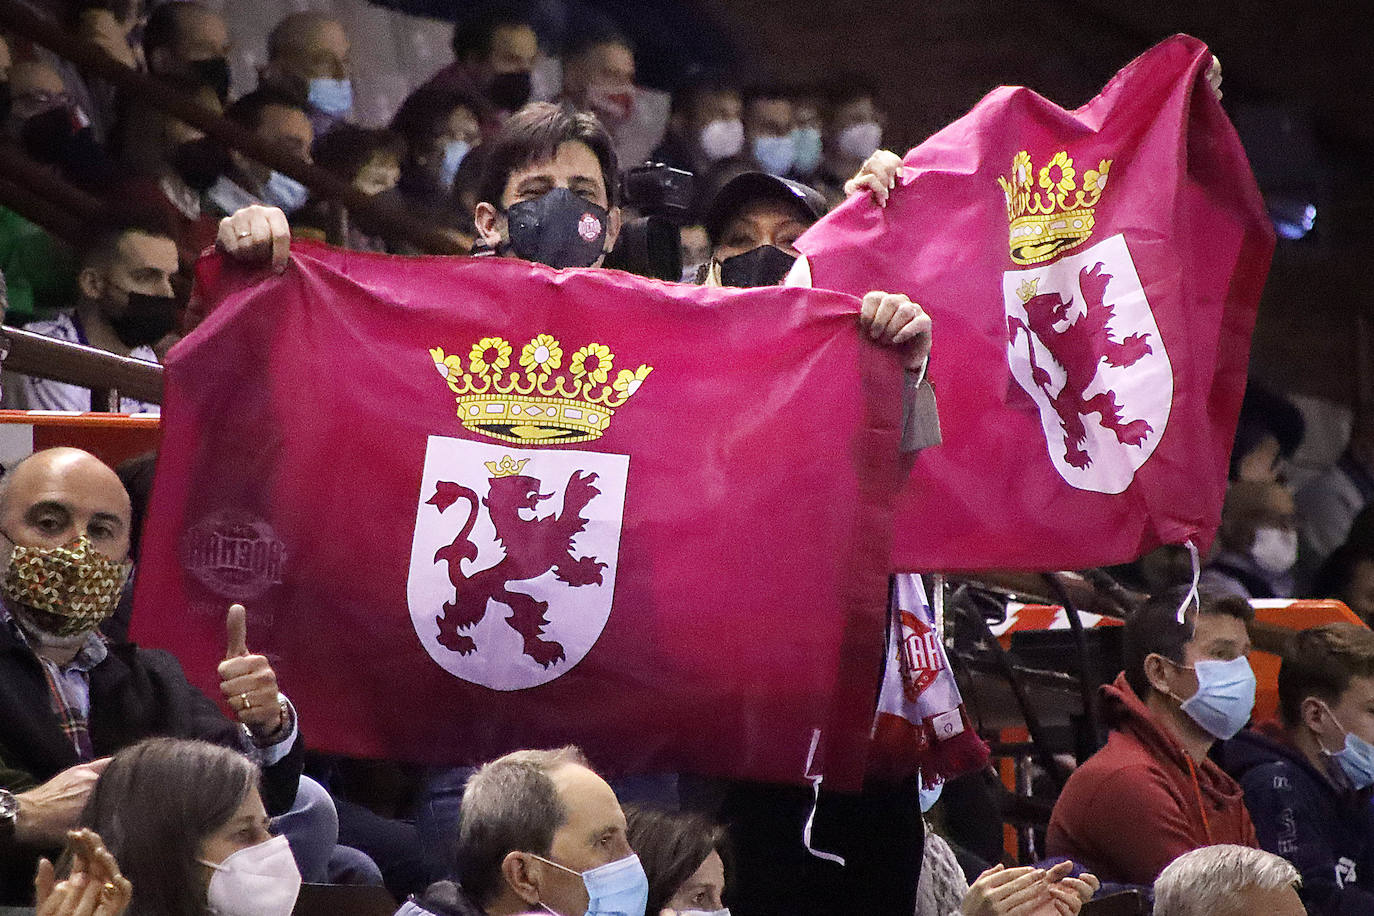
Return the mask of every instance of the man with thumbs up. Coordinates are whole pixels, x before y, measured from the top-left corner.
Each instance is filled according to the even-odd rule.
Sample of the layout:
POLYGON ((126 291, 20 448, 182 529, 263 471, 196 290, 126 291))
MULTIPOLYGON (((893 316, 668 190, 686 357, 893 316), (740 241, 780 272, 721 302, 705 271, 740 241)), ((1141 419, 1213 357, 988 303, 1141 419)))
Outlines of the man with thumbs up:
POLYGON ((303 751, 290 705, 279 692, 275 673, 265 657, 248 653, 243 606, 235 605, 228 610, 226 659, 219 666, 221 689, 238 722, 227 719, 211 699, 189 684, 177 660, 167 653, 106 640, 97 628, 113 612, 130 569, 130 500, 117 475, 96 457, 78 449, 56 448, 36 453, 11 469, 0 492, 0 769, 0 905, 27 901, 37 854, 60 847, 110 754, 151 735, 199 738, 240 749, 263 765, 263 794, 269 814, 282 814, 294 804, 302 771, 303 751))

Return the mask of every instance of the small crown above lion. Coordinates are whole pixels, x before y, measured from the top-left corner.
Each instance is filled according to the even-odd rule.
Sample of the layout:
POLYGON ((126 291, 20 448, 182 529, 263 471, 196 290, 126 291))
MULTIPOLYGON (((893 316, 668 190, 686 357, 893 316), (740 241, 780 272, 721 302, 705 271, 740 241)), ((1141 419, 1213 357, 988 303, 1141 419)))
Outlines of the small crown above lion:
POLYGON ((1016 264, 1028 265, 1048 261, 1063 252, 1083 244, 1090 236, 1095 225, 1094 209, 1099 202, 1105 189, 1112 160, 1101 159, 1095 169, 1084 170, 1080 184, 1073 159, 1063 150, 1054 153, 1049 162, 1037 171, 1027 151, 1022 150, 1013 157, 1011 175, 996 179, 1005 194, 1009 223, 1009 246, 1012 259, 1016 264))
POLYGON ((441 347, 429 350, 436 368, 457 397, 458 417, 463 426, 484 436, 527 445, 574 443, 599 438, 608 428, 616 408, 623 406, 638 390, 653 368, 642 364, 634 369, 622 369, 612 377, 615 355, 606 345, 590 342, 573 352, 565 367, 562 343, 550 335, 540 334, 522 346, 517 358, 513 344, 498 336, 484 337, 472 345, 466 355, 446 353, 441 347))

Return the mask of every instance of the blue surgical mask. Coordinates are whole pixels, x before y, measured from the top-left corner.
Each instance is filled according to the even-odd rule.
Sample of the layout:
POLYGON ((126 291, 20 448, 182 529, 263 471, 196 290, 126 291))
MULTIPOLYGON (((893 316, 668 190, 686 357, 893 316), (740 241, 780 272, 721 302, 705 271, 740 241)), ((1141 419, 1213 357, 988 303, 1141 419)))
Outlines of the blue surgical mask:
POLYGON ((451 189, 457 172, 463 160, 471 150, 471 144, 462 140, 449 140, 445 146, 442 163, 440 167, 440 184, 445 189, 451 189))
POLYGON ((263 202, 277 207, 289 214, 296 212, 306 203, 310 191, 305 185, 286 175, 274 170, 270 174, 263 190, 263 202))
POLYGON ((1322 746, 1321 751, 1335 764, 1341 774, 1355 790, 1361 790, 1374 785, 1374 746, 1351 732, 1347 732, 1328 707, 1323 704, 1333 721, 1345 734, 1344 747, 1339 751, 1329 752, 1322 746))
MULTIPOLYGON (((579 873, 560 864, 536 855, 539 860, 575 875, 580 875, 589 898, 585 916, 643 916, 647 907, 649 888, 647 876, 637 855, 631 854, 625 858, 579 873)), ((540 906, 556 916, 575 916, 575 914, 559 914, 541 902, 540 906)))
POLYGON ((926 788, 923 784, 918 787, 919 805, 923 814, 928 813, 941 796, 945 782, 941 781, 932 788, 926 788))
POLYGON ((342 118, 353 108, 353 88, 350 79, 314 78, 309 80, 308 101, 314 108, 331 116, 342 118))
POLYGON ((822 154, 822 137, 819 129, 812 127, 798 127, 791 132, 794 148, 794 160, 793 167, 798 174, 805 175, 810 175, 816 170, 820 163, 822 154))
POLYGON ((1181 709, 1208 733, 1220 740, 1227 740, 1235 736, 1248 722, 1253 711, 1256 689, 1256 678, 1247 658, 1243 656, 1227 661, 1209 659, 1198 661, 1193 668, 1198 680, 1198 689, 1194 695, 1181 702, 1181 709))
POLYGON ((782 136, 762 136, 754 138, 752 150, 755 159, 763 170, 771 174, 779 176, 785 175, 792 167, 795 159, 795 147, 790 133, 782 136))

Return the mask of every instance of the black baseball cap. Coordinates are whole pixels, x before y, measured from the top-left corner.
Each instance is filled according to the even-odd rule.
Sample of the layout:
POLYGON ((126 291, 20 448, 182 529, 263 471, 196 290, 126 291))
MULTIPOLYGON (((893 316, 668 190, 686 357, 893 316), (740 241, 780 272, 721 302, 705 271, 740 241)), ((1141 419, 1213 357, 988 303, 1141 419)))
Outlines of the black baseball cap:
POLYGON ((757 171, 747 171, 739 174, 724 183, 713 195, 706 207, 703 223, 713 246, 718 242, 719 236, 731 219, 748 203, 763 199, 781 200, 793 206, 802 219, 809 224, 819 220, 828 210, 826 200, 818 191, 800 182, 757 171))

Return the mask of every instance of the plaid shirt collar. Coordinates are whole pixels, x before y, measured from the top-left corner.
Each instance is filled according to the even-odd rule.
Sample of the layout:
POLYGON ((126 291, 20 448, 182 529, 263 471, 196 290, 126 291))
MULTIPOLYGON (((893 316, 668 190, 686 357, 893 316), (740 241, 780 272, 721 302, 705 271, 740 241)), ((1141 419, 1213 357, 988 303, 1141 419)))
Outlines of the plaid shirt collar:
MULTIPOLYGON (((105 660, 108 655, 107 638, 97 629, 88 633, 86 641, 71 662, 62 667, 64 671, 74 669, 84 672, 88 672, 105 660)), ((9 608, 9 599, 0 600, 0 619, 19 643, 30 650, 34 651, 27 635, 9 608)))

